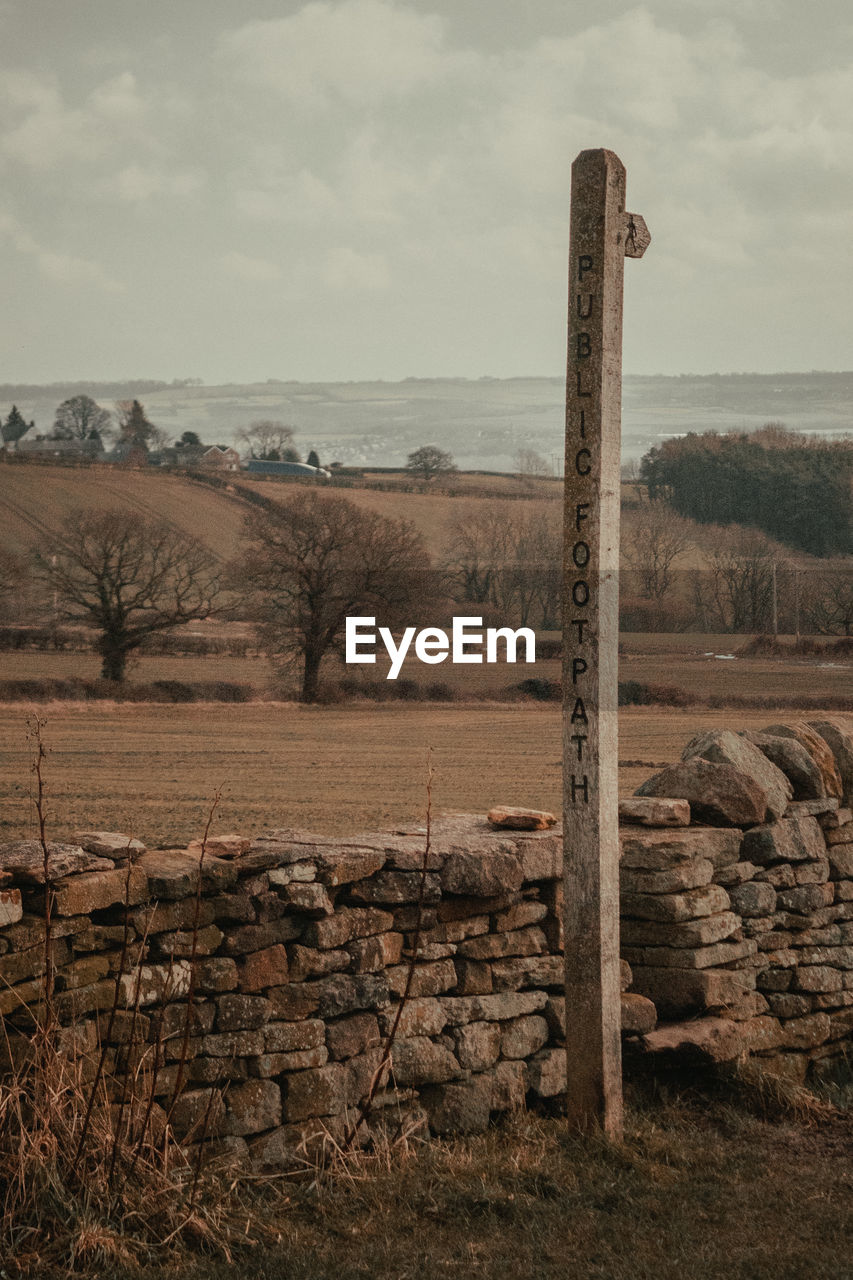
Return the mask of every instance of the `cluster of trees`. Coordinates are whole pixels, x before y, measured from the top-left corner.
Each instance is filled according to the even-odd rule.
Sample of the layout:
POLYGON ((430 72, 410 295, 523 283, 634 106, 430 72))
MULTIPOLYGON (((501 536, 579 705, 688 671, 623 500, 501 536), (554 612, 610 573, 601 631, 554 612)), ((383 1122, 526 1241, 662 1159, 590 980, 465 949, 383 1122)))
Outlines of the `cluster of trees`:
MULTIPOLYGON (((342 645, 347 614, 371 614, 383 625, 394 626, 427 618, 436 599, 436 581, 423 540, 410 523, 367 512, 346 499, 300 489, 284 504, 273 504, 248 516, 245 528, 246 550, 223 570, 203 544, 165 522, 123 509, 81 510, 67 519, 58 537, 37 555, 36 578, 55 596, 58 618, 91 627, 97 633, 104 680, 123 681, 130 658, 151 638, 185 623, 208 618, 215 608, 235 608, 258 623, 269 647, 285 664, 300 663, 302 700, 316 701, 322 658, 342 645)), ((5 566, 0 561, 0 590, 5 566)))
MULTIPOLYGON (((170 439, 168 433, 151 422, 139 399, 117 400, 114 412, 104 408, 88 395, 78 394, 65 400, 58 406, 49 440, 88 442, 99 448, 111 442, 147 452, 166 449, 170 439)), ((254 422, 237 433, 237 440, 244 445, 250 457, 271 461, 301 462, 301 457, 294 444, 295 427, 278 421, 263 419, 254 422)), ((186 430, 172 446, 175 461, 192 463, 208 446, 195 431, 186 430)), ((0 428, 3 444, 18 442, 36 423, 27 422, 15 404, 0 428)), ((307 457, 307 464, 320 468, 319 455, 312 448, 307 457)))
POLYGON ((474 501, 463 506, 451 522, 448 553, 445 563, 449 592, 455 601, 493 610, 501 620, 516 625, 533 625, 547 631, 559 628, 562 553, 562 507, 558 502, 510 501, 500 502, 474 501))
POLYGON ((819 441, 786 430, 779 424, 769 424, 760 431, 748 435, 743 433, 688 435, 653 448, 642 460, 640 477, 651 499, 666 498, 678 513, 700 522, 726 525, 734 523, 747 524, 784 543, 819 557, 853 554, 853 440, 837 442, 819 441))

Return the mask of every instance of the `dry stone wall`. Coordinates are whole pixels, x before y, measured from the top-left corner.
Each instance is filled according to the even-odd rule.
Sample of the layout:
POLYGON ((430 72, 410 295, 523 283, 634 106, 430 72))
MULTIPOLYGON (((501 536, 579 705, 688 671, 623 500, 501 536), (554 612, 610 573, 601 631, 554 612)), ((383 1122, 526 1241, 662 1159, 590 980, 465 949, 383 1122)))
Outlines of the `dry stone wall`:
POLYGON ((653 1000, 662 1024, 642 1040, 646 1052, 699 1052, 721 1060, 749 1052, 765 1058, 767 1067, 800 1080, 831 1077, 844 1062, 853 1028, 853 723, 836 718, 808 723, 776 724, 759 733, 712 732, 695 738, 684 750, 682 761, 650 779, 622 809, 622 955, 630 962, 635 989, 653 1000))
MULTIPOLYGON (((460 814, 435 821, 426 867, 424 829, 368 834, 345 840, 278 828, 254 840, 229 835, 180 850, 153 850, 116 833, 80 832, 71 843, 49 845, 52 1009, 67 1041, 93 1074, 102 1055, 108 1091, 153 1095, 152 1124, 169 1119, 179 1138, 264 1168, 287 1166, 327 1134, 340 1140, 370 1089, 399 1012, 390 1077, 382 1080, 362 1135, 416 1123, 439 1134, 482 1130, 494 1114, 528 1105, 558 1106, 565 1087, 565 1054, 572 1046, 563 993, 561 833, 495 830, 484 818, 460 814)), ((634 1054, 731 1059, 748 1052, 796 1078, 829 1073, 850 1044, 853 1018, 853 725, 836 720, 771 727, 761 735, 710 734, 689 743, 681 763, 658 775, 621 805, 623 1035, 634 1054)), ((7 1072, 45 1011, 44 852, 36 841, 0 846, 0 1001, 7 1072)))

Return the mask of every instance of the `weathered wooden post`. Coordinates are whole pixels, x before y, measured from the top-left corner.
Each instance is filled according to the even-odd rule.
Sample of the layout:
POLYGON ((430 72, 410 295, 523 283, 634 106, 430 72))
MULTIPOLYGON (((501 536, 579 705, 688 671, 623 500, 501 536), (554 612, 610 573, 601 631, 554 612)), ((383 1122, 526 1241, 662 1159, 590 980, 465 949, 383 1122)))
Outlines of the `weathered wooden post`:
POLYGON ((619 955, 619 893, 617 695, 622 310, 624 257, 640 257, 651 240, 642 218, 625 212, 625 168, 613 152, 601 149, 580 152, 572 167, 567 381, 564 540, 563 654, 564 894, 568 1117, 574 1128, 600 1127, 614 1139, 622 1134, 622 1105, 619 955))

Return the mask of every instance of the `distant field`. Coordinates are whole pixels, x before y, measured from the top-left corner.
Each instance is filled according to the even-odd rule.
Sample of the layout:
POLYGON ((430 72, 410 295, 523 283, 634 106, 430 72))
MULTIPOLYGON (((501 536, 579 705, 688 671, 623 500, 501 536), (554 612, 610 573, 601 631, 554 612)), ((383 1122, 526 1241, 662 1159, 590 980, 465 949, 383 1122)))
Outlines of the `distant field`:
MULTIPOLYGON (((683 688, 701 699, 733 697, 832 698, 853 695, 853 660, 824 657, 743 658, 723 656, 737 653, 747 637, 710 635, 633 635, 621 636, 620 680, 683 688)), ((556 682, 561 674, 558 660, 541 660, 533 664, 488 664, 457 666, 447 662, 430 667, 408 657, 399 679, 414 679, 422 686, 440 682, 458 699, 477 698, 506 699, 509 687, 531 677, 556 682)), ((141 682, 160 680, 237 682, 254 686, 260 696, 267 696, 274 671, 266 658, 142 656, 135 661, 129 679, 141 682)), ((93 653, 0 652, 0 679, 96 677, 101 669, 98 657, 93 653)), ((324 664, 323 673, 326 680, 345 678, 392 689, 386 678, 389 663, 380 644, 375 666, 346 666, 331 656, 324 664)))
MULTIPOLYGON (((182 844, 201 833, 213 788, 224 785, 216 830, 252 833, 273 826, 291 825, 334 834, 386 827, 423 818, 427 748, 434 748, 434 810, 483 812, 497 802, 560 810, 560 714, 557 706, 386 706, 322 708, 277 704, 226 707, 216 704, 160 707, 55 703, 44 709, 51 835, 58 839, 83 826, 130 831, 154 845, 182 844)), ((711 726, 758 727, 780 717, 774 713, 626 708, 620 714, 620 760, 620 791, 627 795, 659 766, 677 758, 689 737, 711 726)), ((0 706, 0 839, 21 838, 34 835, 30 757, 25 737, 25 707, 0 706)))

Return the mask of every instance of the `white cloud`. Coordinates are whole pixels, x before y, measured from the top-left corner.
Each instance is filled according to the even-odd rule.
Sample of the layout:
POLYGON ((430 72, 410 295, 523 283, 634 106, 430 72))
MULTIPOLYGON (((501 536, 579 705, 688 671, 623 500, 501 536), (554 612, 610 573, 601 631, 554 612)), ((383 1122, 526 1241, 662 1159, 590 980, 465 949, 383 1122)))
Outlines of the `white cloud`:
POLYGON ((390 286, 391 280, 388 264, 381 254, 359 252, 347 246, 340 246, 328 251, 323 264, 322 276, 326 284, 336 291, 365 291, 374 292, 386 289, 390 286))
POLYGON ((204 176, 200 171, 191 169, 168 172, 153 166, 131 164, 124 167, 104 181, 102 190, 127 203, 144 203, 156 196, 173 196, 181 198, 194 195, 204 184, 204 176))
POLYGON ((468 61, 463 53, 444 48, 444 23, 437 14, 415 12, 413 8, 384 0, 344 0, 336 4, 315 0, 290 17, 251 22, 223 36, 220 47, 222 58, 233 66, 243 80, 268 88, 304 109, 341 101, 362 106, 396 98, 403 98, 462 69, 468 61))
POLYGON ((281 276, 281 270, 278 265, 265 259, 246 255, 238 251, 231 251, 221 256, 221 265, 229 275, 251 283, 276 282, 281 276))
POLYGON ((102 292, 115 293, 124 291, 124 285, 110 276, 97 262, 71 254, 58 252, 42 245, 8 213, 0 213, 0 236, 8 241, 18 253, 32 258, 42 276, 53 283, 67 285, 90 285, 102 292))

